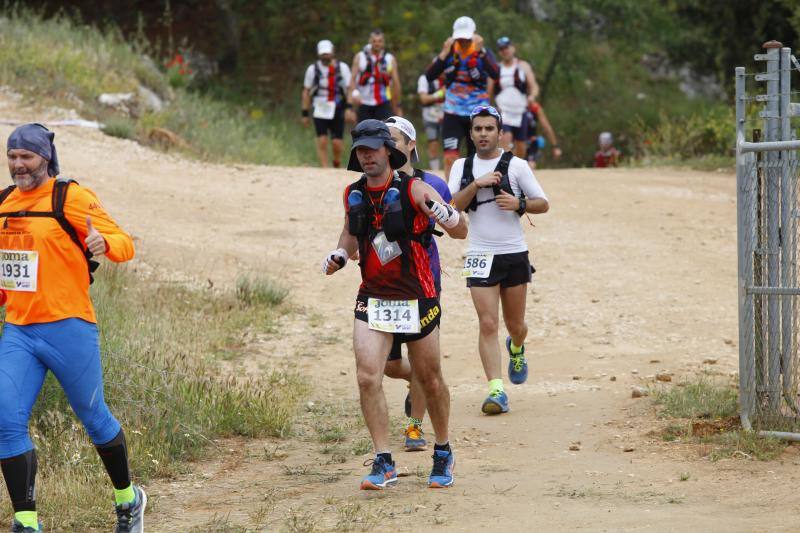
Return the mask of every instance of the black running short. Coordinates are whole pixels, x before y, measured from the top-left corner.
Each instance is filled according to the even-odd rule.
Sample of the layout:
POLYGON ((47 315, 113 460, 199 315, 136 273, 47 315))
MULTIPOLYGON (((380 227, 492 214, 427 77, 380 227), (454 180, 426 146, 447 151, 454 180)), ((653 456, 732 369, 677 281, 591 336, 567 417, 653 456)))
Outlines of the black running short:
MULTIPOLYGON (((441 309, 438 298, 419 298, 418 303, 420 322, 420 332, 411 334, 407 333, 397 333, 393 334, 395 340, 399 339, 399 343, 404 343, 416 341, 426 337, 438 326, 441 318, 441 309)), ((354 313, 356 319, 364 322, 368 322, 367 310, 369 297, 360 293, 357 297, 354 313)))
POLYGON ((512 132, 512 139, 516 141, 525 141, 529 138, 528 127, 529 118, 527 113, 522 115, 522 120, 520 126, 513 126, 504 124, 502 127, 502 132, 512 132))
POLYGON ((442 129, 443 149, 446 151, 458 151, 461 140, 465 138, 467 147, 467 156, 472 156, 475 152, 475 146, 470 136, 471 122, 469 117, 445 113, 442 124, 442 129))
POLYGON ((314 124, 317 136, 326 136, 330 132, 331 137, 334 139, 342 139, 343 137, 345 121, 344 118, 344 106, 338 105, 333 119, 322 119, 314 118, 314 124))
POLYGON ((358 123, 367 119, 375 119, 383 121, 394 115, 391 102, 385 102, 375 106, 365 105, 363 104, 358 107, 357 116, 358 123))
POLYGON ((488 278, 482 278, 468 277, 466 281, 467 287, 488 287, 500 284, 500 288, 507 288, 528 283, 532 281, 532 275, 535 271, 529 260, 529 254, 527 251, 516 253, 495 255, 492 264, 488 278))

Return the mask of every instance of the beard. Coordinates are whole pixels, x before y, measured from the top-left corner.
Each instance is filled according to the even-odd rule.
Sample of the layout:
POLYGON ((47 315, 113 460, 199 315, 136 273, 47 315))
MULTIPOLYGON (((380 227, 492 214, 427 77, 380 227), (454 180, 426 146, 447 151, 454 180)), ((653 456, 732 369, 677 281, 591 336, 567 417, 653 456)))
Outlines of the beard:
POLYGON ((48 175, 48 161, 44 160, 40 166, 34 170, 29 172, 27 169, 24 171, 11 173, 11 178, 15 185, 22 191, 29 191, 35 189, 47 179, 48 175))

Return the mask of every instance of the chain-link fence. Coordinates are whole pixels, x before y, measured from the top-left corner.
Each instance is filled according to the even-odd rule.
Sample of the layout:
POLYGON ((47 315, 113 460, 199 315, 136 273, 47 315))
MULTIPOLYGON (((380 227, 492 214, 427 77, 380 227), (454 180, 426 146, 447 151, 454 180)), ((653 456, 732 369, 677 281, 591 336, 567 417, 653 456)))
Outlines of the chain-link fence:
POLYGON ((749 430, 754 426, 764 433, 800 441, 800 412, 798 346, 800 331, 800 314, 798 308, 798 218, 800 214, 798 183, 800 141, 795 140, 792 118, 800 115, 800 104, 792 104, 791 75, 800 65, 788 48, 782 48, 780 43, 773 41, 765 44, 766 53, 755 55, 756 60, 766 62, 766 72, 750 75, 757 82, 766 82, 766 94, 747 97, 746 86, 748 76, 742 66, 736 69, 737 171, 737 202, 739 298, 740 401, 742 425, 749 430), (757 114, 761 127, 750 127, 748 104, 757 114))

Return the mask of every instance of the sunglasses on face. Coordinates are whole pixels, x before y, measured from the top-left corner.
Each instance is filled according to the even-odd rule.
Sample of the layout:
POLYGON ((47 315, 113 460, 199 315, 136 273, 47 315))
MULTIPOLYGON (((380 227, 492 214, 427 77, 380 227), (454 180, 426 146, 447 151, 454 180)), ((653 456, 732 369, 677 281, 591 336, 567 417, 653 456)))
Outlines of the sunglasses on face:
POLYGON ((501 116, 497 110, 492 106, 476 106, 472 111, 470 115, 471 119, 479 115, 484 114, 488 114, 497 118, 501 120, 501 116))

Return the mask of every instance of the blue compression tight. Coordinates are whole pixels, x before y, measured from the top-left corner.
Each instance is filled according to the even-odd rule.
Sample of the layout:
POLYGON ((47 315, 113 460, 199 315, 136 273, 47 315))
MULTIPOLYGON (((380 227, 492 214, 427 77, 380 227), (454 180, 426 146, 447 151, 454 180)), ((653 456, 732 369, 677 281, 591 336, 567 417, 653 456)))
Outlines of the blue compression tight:
POLYGON ((33 405, 43 385, 47 370, 52 371, 62 387, 72 408, 85 427, 94 444, 104 444, 114 439, 120 430, 120 425, 111 413, 104 399, 103 381, 97 325, 77 318, 70 318, 54 322, 20 326, 5 323, 0 341, 0 459, 14 457, 33 449, 33 444, 29 436, 28 423, 33 405))

